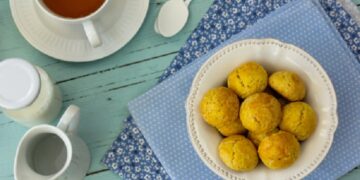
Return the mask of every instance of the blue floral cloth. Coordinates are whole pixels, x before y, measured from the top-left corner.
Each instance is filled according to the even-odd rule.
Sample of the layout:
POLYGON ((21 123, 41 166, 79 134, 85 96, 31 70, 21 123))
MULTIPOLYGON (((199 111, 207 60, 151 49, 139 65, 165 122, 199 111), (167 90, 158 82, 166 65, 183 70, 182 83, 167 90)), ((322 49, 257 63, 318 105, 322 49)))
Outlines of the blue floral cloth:
POLYGON ((109 167, 112 171, 125 179, 137 179, 154 180, 152 179, 161 180, 170 179, 164 168, 163 168, 144 138, 137 126, 134 123, 132 117, 129 117, 124 121, 125 127, 122 132, 113 143, 111 149, 107 152, 102 161, 109 167))
MULTIPOLYGON (((242 31, 253 24, 257 21, 276 9, 290 2, 290 0, 271 0, 265 1, 245 0, 216 0, 187 41, 178 54, 170 66, 165 72, 160 81, 164 80, 168 77, 176 72, 189 63, 205 54, 212 49, 216 48, 223 42, 242 31)), ((126 179, 171 179, 147 143, 131 117, 125 121, 125 128, 114 142, 111 148, 106 154, 103 159, 103 163, 107 165, 114 173, 118 174, 126 179)), ((325 11, 329 16, 334 25, 340 33, 354 54, 360 59, 360 30, 356 23, 342 7, 340 3, 338 3, 334 0, 329 0, 325 1, 320 1, 325 11)))

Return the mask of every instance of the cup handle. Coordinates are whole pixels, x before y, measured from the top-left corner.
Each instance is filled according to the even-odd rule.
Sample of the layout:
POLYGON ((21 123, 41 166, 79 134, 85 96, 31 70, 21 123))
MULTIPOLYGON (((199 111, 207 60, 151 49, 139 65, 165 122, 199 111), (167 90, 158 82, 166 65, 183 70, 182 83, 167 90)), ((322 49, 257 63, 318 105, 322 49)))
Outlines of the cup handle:
POLYGON ((100 46, 101 44, 102 46, 102 41, 98 33, 94 24, 91 20, 87 20, 82 23, 83 27, 84 30, 88 40, 90 42, 91 46, 95 48, 100 46))
POLYGON ((65 132, 68 132, 75 133, 78 127, 80 118, 80 108, 74 105, 70 105, 64 113, 60 119, 60 120, 57 126, 60 129, 65 132))

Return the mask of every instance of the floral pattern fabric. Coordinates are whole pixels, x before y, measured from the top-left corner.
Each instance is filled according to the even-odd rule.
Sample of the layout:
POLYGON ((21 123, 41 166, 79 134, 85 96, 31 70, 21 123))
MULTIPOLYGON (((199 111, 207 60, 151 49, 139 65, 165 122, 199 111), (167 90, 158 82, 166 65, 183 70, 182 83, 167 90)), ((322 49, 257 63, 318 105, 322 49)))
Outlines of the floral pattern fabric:
MULTIPOLYGON (((218 46, 223 42, 255 23, 259 19, 264 17, 271 12, 293 0, 215 0, 213 4, 198 25, 179 52, 179 53, 160 79, 160 82, 176 72, 186 65, 218 46)), ((112 171, 125 179, 171 179, 147 143, 145 139, 131 117, 125 120, 125 128, 114 142, 111 148, 105 155, 102 161, 112 171)), ((340 3, 333 0, 322 0, 320 3, 336 28, 346 42, 360 63, 360 28, 346 11, 342 7, 340 3)))

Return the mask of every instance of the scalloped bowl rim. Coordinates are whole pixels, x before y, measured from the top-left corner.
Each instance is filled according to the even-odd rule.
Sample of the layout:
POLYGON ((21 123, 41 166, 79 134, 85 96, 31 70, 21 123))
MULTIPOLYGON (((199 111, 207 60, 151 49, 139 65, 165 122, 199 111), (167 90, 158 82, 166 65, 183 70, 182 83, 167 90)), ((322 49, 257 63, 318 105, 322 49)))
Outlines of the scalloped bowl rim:
MULTIPOLYGON (((275 39, 247 39, 234 42, 222 48, 208 58, 198 71, 192 83, 186 103, 185 107, 186 111, 188 134, 193 147, 196 152, 205 165, 222 178, 229 179, 247 179, 257 177, 255 178, 270 179, 300 179, 311 173, 322 161, 328 152, 331 146, 336 129, 338 125, 337 104, 336 94, 332 83, 326 72, 318 62, 310 55, 303 50, 291 44, 285 43, 275 39), (205 92, 199 92, 201 88, 205 83, 202 82, 206 76, 209 76, 208 72, 214 64, 220 65, 224 63, 227 54, 232 53, 238 49, 250 47, 255 49, 259 47, 256 46, 263 46, 257 53, 265 51, 269 48, 280 49, 278 53, 290 53, 288 54, 295 53, 305 61, 300 63, 307 63, 317 69, 317 72, 311 72, 320 75, 327 88, 323 90, 327 92, 331 102, 330 107, 326 109, 331 115, 331 125, 328 125, 328 128, 324 130, 319 127, 323 121, 318 117, 318 126, 316 131, 326 131, 327 135, 326 143, 322 148, 321 153, 312 159, 310 164, 299 164, 296 166, 301 166, 301 169, 288 173, 287 170, 291 167, 279 171, 277 171, 272 175, 266 172, 272 171, 261 166, 261 170, 257 168, 253 171, 265 171, 259 175, 251 176, 250 172, 235 172, 226 167, 223 163, 219 163, 219 159, 209 156, 211 149, 207 149, 203 142, 201 142, 199 134, 200 128, 213 132, 208 138, 212 140, 217 135, 211 136, 217 131, 208 125, 201 125, 201 123, 206 124, 202 121, 196 121, 202 118, 199 117, 198 106, 194 105, 199 103, 199 98, 195 98, 205 92), (270 178, 276 174, 276 178, 270 178)), ((269 60, 266 62, 275 66, 273 61, 269 60)), ((309 139, 315 138, 313 134, 309 139)), ((297 161, 302 158, 302 153, 299 158, 297 161)), ((295 64, 300 62, 296 61, 295 64)), ((218 77, 214 77, 215 80, 218 77)), ((207 81, 213 81, 212 79, 207 81)), ((302 151, 304 150, 302 145, 302 151)), ((212 71, 217 71, 213 69, 212 71)))

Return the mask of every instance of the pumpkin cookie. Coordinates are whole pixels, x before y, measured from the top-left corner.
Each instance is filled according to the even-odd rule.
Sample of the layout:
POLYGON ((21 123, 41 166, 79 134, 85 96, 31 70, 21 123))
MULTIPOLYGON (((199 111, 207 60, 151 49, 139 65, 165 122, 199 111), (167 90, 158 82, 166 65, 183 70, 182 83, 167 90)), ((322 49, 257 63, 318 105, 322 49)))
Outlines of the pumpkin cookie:
POLYGON ((266 88, 268 79, 268 75, 265 69, 260 65, 255 62, 249 62, 240 66, 231 72, 227 80, 228 87, 236 92, 241 98, 245 98, 255 93, 261 92, 266 88))
POLYGON ((267 132, 257 134, 252 132, 249 132, 248 134, 248 138, 257 146, 259 146, 260 142, 264 139, 272 134, 273 134, 279 131, 279 130, 280 129, 276 128, 272 130, 267 132))
POLYGON ((240 111, 240 118, 242 123, 245 128, 254 133, 258 134, 267 132, 272 130, 277 127, 280 122, 281 118, 281 106, 276 98, 266 93, 259 93, 252 95, 245 99, 241 106, 240 111))
POLYGON ((298 140, 303 141, 310 137, 310 136, 314 131, 316 127, 317 123, 317 119, 315 111, 313 110, 311 106, 306 103, 302 102, 294 102, 285 106, 283 110, 283 118, 281 123, 280 124, 280 129, 286 131, 287 131, 295 135, 298 140))
POLYGON ((305 86, 305 85, 302 79, 296 74, 292 72, 286 71, 279 71, 272 74, 269 79, 269 85, 278 93, 290 101, 298 101, 304 99, 306 93, 305 86))
POLYGON ((238 119, 234 121, 225 122, 223 126, 222 127, 218 127, 218 131, 224 136, 227 136, 239 134, 243 134, 247 131, 246 130, 243 126, 240 120, 238 119))
POLYGON ((210 125, 214 127, 222 127, 229 122, 233 122, 238 120, 239 108, 240 104, 237 96, 231 89, 224 87, 219 87, 210 90, 205 94, 200 103, 200 112, 204 120, 210 125))
POLYGON ((259 156, 262 161, 265 165, 271 169, 278 169, 285 168, 291 165, 296 161, 300 154, 300 145, 295 136, 290 133, 284 131, 280 131, 278 132, 273 134, 267 137, 262 141, 261 142, 258 149, 259 156))
POLYGON ((234 135, 236 136, 231 136, 226 138, 222 140, 218 147, 218 151, 220 159, 222 160, 227 167, 236 171, 249 171, 253 169, 257 166, 258 162, 258 158, 255 146, 253 144, 250 140, 245 137, 241 135, 234 135))

